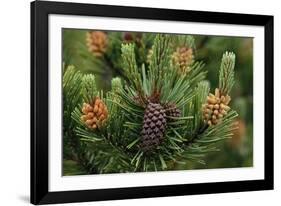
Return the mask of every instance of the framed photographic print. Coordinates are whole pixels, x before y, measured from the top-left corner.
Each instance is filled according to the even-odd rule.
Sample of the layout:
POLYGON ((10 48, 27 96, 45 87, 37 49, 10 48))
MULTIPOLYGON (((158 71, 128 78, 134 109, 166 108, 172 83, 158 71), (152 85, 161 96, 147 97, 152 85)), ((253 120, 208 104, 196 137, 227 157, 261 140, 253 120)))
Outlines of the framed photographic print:
POLYGON ((273 189, 273 16, 192 11, 54 2, 35 1, 31 3, 31 203, 42 204, 169 196, 231 192, 273 189))

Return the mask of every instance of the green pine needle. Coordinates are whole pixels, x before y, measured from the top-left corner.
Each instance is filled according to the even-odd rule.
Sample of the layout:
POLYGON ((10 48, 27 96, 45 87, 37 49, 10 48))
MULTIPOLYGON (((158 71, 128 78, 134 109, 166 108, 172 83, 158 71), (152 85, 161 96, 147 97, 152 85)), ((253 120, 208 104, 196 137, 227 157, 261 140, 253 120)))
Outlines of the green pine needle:
POLYGON ((223 55, 220 68, 219 77, 219 88, 222 93, 226 95, 229 94, 234 84, 234 76, 235 58, 235 54, 232 52, 225 52, 223 55))

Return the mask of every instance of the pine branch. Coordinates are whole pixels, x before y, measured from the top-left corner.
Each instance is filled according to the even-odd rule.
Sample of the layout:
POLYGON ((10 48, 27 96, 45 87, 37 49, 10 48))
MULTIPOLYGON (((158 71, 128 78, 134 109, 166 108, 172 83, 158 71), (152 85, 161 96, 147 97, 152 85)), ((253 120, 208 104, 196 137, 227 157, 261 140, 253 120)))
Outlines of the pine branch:
MULTIPOLYGON (((204 156, 210 152, 217 151, 217 142, 231 137, 234 128, 233 123, 238 114, 234 111, 223 111, 223 109, 231 109, 226 105, 222 105, 221 112, 225 114, 217 124, 208 124, 203 117, 203 105, 208 101, 216 102, 229 97, 221 97, 222 93, 228 94, 234 82, 234 53, 226 53, 223 57, 219 76, 221 93, 212 96, 215 100, 207 98, 210 85, 205 81, 206 73, 203 69, 204 65, 202 62, 193 62, 189 67, 188 73, 179 73, 175 65, 171 64, 171 52, 175 44, 172 40, 171 35, 157 35, 154 40, 151 59, 147 70, 144 62, 140 68, 136 58, 134 44, 122 44, 121 51, 125 78, 113 78, 111 82, 112 90, 103 95, 103 91, 97 91, 94 75, 82 75, 64 79, 66 86, 71 79, 78 79, 82 82, 78 89, 71 91, 79 97, 71 116, 74 126, 75 133, 83 147, 84 151, 80 154, 84 159, 84 165, 90 173, 102 173, 148 171, 156 171, 173 169, 173 163, 179 163, 183 160, 189 160, 204 163, 204 156), (84 119, 96 122, 92 119, 98 110, 101 115, 104 111, 105 123, 96 127, 90 127, 84 119), (89 112, 83 107, 82 102, 91 103, 89 112), (149 144, 154 144, 151 150, 145 150, 145 141, 149 144), (169 113, 173 108, 177 111, 176 115, 169 113), (94 98, 98 103, 92 102, 94 98), (159 140, 157 144, 152 141, 159 140), (150 137, 151 133, 155 136, 150 137), (95 114, 91 113, 96 110, 95 114)), ((177 39, 178 45, 183 44, 190 47, 194 47, 194 38, 181 36, 177 39)), ((75 80, 68 89, 72 89, 75 80)), ((214 107, 220 107, 219 103, 214 107)))
POLYGON ((232 52, 225 52, 222 58, 219 75, 219 88, 221 92, 225 95, 229 94, 234 84, 234 76, 235 58, 235 54, 232 52))
POLYGON ((206 102, 207 96, 209 93, 210 87, 209 82, 205 81, 201 81, 196 89, 196 94, 194 97, 194 106, 193 108, 194 112, 194 116, 195 116, 193 124, 194 124, 194 130, 198 130, 200 134, 200 132, 203 130, 200 128, 204 128, 206 127, 202 126, 203 122, 202 115, 202 105, 206 102))
POLYGON ((140 72, 139 74, 135 56, 134 48, 134 44, 122 44, 122 49, 121 47, 125 74, 127 77, 128 83, 133 86, 133 88, 137 91, 142 95, 143 95, 142 88, 142 82, 140 72))
POLYGON ((204 160, 202 159, 210 152, 216 152, 220 150, 216 147, 217 142, 227 139, 231 138, 233 134, 232 132, 236 129, 235 125, 234 120, 238 115, 235 111, 231 111, 222 121, 223 122, 215 126, 210 126, 206 124, 204 125, 200 128, 193 134, 192 138, 185 142, 186 148, 183 153, 178 154, 180 158, 188 160, 197 162, 201 164, 205 164, 204 160))
POLYGON ((195 48, 195 40, 193 36, 189 35, 177 35, 173 37, 173 47, 180 47, 195 48))
MULTIPOLYGON (((76 124, 71 117, 74 109, 78 105, 79 105, 82 99, 81 92, 83 81, 83 77, 82 73, 74 68, 74 66, 69 66, 64 70, 63 81, 63 104, 64 108, 63 119, 63 126, 64 148, 64 152, 69 145, 71 152, 70 157, 80 162, 78 164, 84 165, 87 161, 82 157, 84 152, 86 150, 85 145, 81 144, 78 137, 76 135, 75 130, 76 124)), ((65 153, 64 156, 65 158, 65 153)))
MULTIPOLYGON (((71 118, 71 114, 75 107, 80 103, 81 99, 80 91, 81 91, 82 86, 82 82, 83 76, 81 72, 77 70, 76 70, 74 66, 69 66, 64 70, 63 79, 63 98, 64 114, 63 112, 64 133, 69 133, 69 132, 73 126, 73 123, 71 118), (67 128, 71 128, 68 132, 67 128)), ((68 136, 72 136, 70 133, 69 135, 65 135, 68 136)))
POLYGON ((158 34, 155 39, 154 42, 152 49, 152 54, 148 72, 149 76, 150 85, 153 85, 153 92, 160 92, 163 85, 163 84, 162 80, 163 76, 169 67, 169 63, 170 59, 169 57, 170 53, 169 43, 170 45, 171 37, 167 35, 158 34))
POLYGON ((95 76, 92 74, 87 74, 83 76, 82 81, 82 87, 81 91, 83 98, 84 102, 85 102, 89 103, 93 101, 94 97, 98 96, 98 93, 96 85, 95 76))

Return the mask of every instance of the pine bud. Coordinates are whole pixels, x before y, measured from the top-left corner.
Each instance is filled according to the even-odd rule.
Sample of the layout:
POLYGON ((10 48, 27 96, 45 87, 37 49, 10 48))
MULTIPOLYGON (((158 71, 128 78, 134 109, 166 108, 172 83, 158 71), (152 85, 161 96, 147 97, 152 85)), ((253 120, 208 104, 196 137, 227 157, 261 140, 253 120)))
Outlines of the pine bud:
POLYGON ((219 89, 217 87, 215 90, 215 95, 210 93, 207 98, 207 103, 203 105, 203 118, 206 123, 211 126, 211 125, 215 125, 219 123, 222 118, 227 115, 227 113, 230 109, 230 107, 228 105, 231 99, 229 95, 223 96, 225 95, 221 95, 221 93, 219 89))
POLYGON ((93 103, 89 104, 90 103, 84 103, 82 108, 82 112, 83 114, 81 117, 81 121, 84 122, 87 127, 92 129, 101 128, 104 126, 108 117, 108 111, 106 106, 103 102, 99 97, 95 97, 93 103))
POLYGON ((188 74, 186 73, 190 72, 190 66, 193 62, 194 61, 194 57, 192 48, 184 47, 178 47, 174 53, 172 55, 172 59, 174 64, 178 66, 180 70, 179 73, 184 74, 188 74))
POLYGON ((86 43, 88 47, 89 52, 93 53, 94 56, 99 57, 103 55, 106 51, 107 46, 108 42, 106 33, 101 31, 90 31, 92 32, 87 32, 86 37, 86 43))

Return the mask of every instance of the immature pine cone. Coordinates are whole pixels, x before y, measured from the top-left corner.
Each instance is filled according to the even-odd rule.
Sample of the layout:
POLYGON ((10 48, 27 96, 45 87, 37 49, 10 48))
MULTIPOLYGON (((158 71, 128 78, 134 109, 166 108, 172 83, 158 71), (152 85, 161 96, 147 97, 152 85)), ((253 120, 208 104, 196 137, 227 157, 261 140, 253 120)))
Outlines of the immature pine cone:
POLYGON ((193 63, 194 59, 193 52, 192 48, 184 47, 178 47, 174 53, 173 52, 172 59, 174 64, 178 65, 180 70, 179 72, 182 74, 188 74, 186 73, 190 72, 190 65, 193 63))
POLYGON ((82 110, 83 115, 81 116, 81 120, 85 123, 88 128, 94 129, 99 128, 99 129, 104 126, 108 117, 108 111, 106 106, 103 102, 99 97, 95 97, 93 102, 89 104, 84 102, 82 110))
POLYGON ((160 145, 164 138, 165 129, 167 124, 166 119, 165 109, 160 104, 156 103, 153 103, 149 102, 146 108, 144 116, 143 125, 141 133, 141 142, 140 146, 144 152, 149 152, 156 148, 159 144, 160 145))
POLYGON ((105 33, 101 31, 90 31, 92 32, 87 32, 86 37, 86 43, 88 47, 89 52, 93 53, 94 56, 99 57, 103 55, 106 51, 107 45, 108 42, 106 33, 105 33))
POLYGON ((172 103, 170 103, 165 106, 166 115, 172 117, 180 117, 181 115, 181 110, 177 108, 176 104, 172 103))
POLYGON ((203 105, 203 117, 205 122, 209 125, 214 125, 218 124, 221 119, 227 114, 227 112, 230 108, 228 105, 231 99, 229 95, 223 96, 225 95, 220 94, 220 92, 218 88, 216 88, 215 91, 215 95, 214 95, 210 93, 207 98, 207 103, 203 105))

